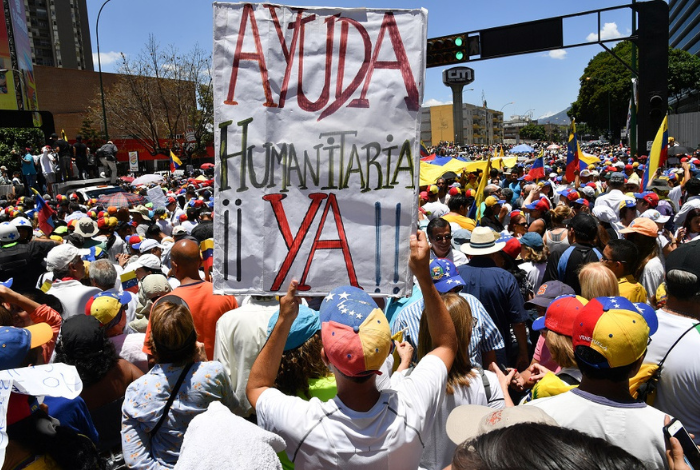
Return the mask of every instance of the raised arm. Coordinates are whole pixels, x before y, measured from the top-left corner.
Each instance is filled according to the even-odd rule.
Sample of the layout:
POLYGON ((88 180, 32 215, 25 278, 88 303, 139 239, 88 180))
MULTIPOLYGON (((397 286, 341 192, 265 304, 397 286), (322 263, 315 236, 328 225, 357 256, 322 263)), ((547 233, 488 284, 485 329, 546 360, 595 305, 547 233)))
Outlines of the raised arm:
POLYGON ((418 282, 423 295, 429 331, 434 348, 429 354, 439 357, 445 364, 446 368, 450 371, 458 346, 454 325, 443 301, 433 283, 429 270, 430 256, 430 250, 425 233, 418 231, 416 235, 411 235, 410 242, 411 251, 409 265, 418 282))
POLYGON ((280 310, 279 317, 266 343, 251 368, 246 389, 247 398, 254 409, 261 394, 268 388, 273 387, 280 365, 286 341, 292 325, 298 314, 300 298, 296 296, 297 292, 298 281, 292 280, 285 296, 280 299, 280 310))

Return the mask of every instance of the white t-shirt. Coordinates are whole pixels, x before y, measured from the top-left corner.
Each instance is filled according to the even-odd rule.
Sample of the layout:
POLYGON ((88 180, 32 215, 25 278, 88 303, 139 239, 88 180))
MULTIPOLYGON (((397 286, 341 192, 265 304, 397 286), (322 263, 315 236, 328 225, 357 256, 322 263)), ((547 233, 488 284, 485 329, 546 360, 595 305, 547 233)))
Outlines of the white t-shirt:
POLYGON ((97 294, 102 292, 98 287, 89 287, 76 280, 69 280, 65 281, 59 280, 55 280, 47 293, 53 295, 59 299, 63 306, 63 312, 62 317, 64 321, 73 316, 80 315, 85 315, 85 308, 90 298, 97 294))
POLYGON ((39 158, 39 162, 41 167, 42 173, 47 174, 54 172, 53 166, 54 156, 49 152, 43 152, 39 158))
POLYGON ((273 388, 265 390, 258 399, 257 406, 258 425, 281 436, 287 444, 286 452, 297 468, 310 469, 340 468, 344 470, 359 469, 406 470, 417 469, 423 452, 423 443, 435 423, 436 414, 445 394, 447 370, 443 362, 435 356, 429 355, 422 359, 411 374, 392 390, 383 390, 376 404, 368 412, 358 412, 349 408, 337 397, 326 402, 313 398, 307 402, 300 398, 288 396, 273 388))
POLYGON ((520 264, 519 268, 527 273, 527 282, 528 290, 534 293, 536 293, 542 283, 547 264, 548 263, 539 263, 535 264, 530 261, 520 264))
POLYGON ((620 403, 576 389, 553 397, 539 398, 523 406, 537 406, 547 413, 562 427, 577 430, 602 439, 625 450, 644 462, 646 469, 667 469, 663 429, 665 414, 643 403, 632 402, 620 403))
MULTIPOLYGON (((658 386, 654 407, 679 419, 690 434, 694 434, 696 444, 700 444, 700 395, 697 390, 700 385, 700 357, 697 353, 700 349, 700 334, 697 330, 688 332, 671 351, 665 361, 658 386)), ((654 333, 645 358, 646 363, 658 363, 685 331, 698 322, 697 320, 672 314, 662 309, 657 310, 658 330, 654 333)))
POLYGON ((438 201, 434 201, 436 202, 430 202, 426 203, 421 207, 426 211, 429 221, 447 214, 450 212, 449 207, 443 204, 438 201))
POLYGON ((645 266, 640 277, 639 282, 645 288, 647 293, 650 298, 655 295, 657 289, 664 280, 665 273, 663 264, 658 256, 656 256, 649 261, 645 266))
POLYGON ((145 373, 148 372, 148 362, 146 354, 142 350, 145 339, 145 333, 133 333, 131 334, 125 334, 114 336, 109 338, 115 347, 116 350, 119 357, 133 364, 145 373))
POLYGON ((679 210, 681 205, 680 202, 682 195, 682 189, 680 185, 677 185, 668 192, 668 197, 672 202, 674 207, 674 211, 677 213, 679 210))
POLYGON ((594 207, 602 206, 606 206, 611 208, 615 214, 619 217, 619 206, 621 202, 625 197, 623 193, 619 190, 616 189, 609 192, 598 197, 595 202, 594 207))
MULTIPOLYGON (((505 404, 503 393, 496 375, 489 371, 484 371, 489 385, 489 397, 487 395, 482 377, 477 368, 472 371, 477 375, 471 378, 468 387, 461 386, 456 387, 453 394, 445 394, 444 398, 440 403, 433 427, 429 429, 419 468, 423 470, 441 470, 450 465, 457 447, 448 437, 445 430, 448 417, 451 411, 462 405, 476 405, 487 406, 496 410, 504 408, 505 404)), ((391 388, 399 387, 400 382, 410 375, 411 369, 405 373, 395 373, 391 378, 391 388)))

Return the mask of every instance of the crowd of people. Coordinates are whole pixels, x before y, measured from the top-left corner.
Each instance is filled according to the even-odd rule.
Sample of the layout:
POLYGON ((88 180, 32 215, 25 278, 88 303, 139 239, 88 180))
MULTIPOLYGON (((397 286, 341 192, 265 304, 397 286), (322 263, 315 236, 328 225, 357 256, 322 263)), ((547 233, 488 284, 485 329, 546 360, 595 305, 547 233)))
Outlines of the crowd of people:
MULTIPOLYGON (((83 200, 77 193, 55 194, 36 180, 23 181, 38 194, 0 198, 0 371, 61 362, 75 368, 83 384, 78 398, 11 394, 6 428, 9 439, 2 468, 116 469, 293 468, 452 469, 558 468, 587 469, 688 468, 679 441, 663 431, 672 420, 679 420, 700 444, 700 362, 692 352, 700 343, 700 154, 683 156, 645 180, 646 156, 630 156, 627 149, 609 146, 589 150, 600 162, 577 171, 568 183, 565 151, 544 151, 544 176, 533 177, 530 169, 540 150, 508 167, 448 174, 421 189, 417 233, 411 236, 409 264, 415 284, 410 298, 379 298, 353 286, 340 286, 321 298, 303 297, 293 279, 283 297, 215 295, 211 283, 214 191, 211 178, 170 178, 144 186, 124 186, 134 203, 110 206, 107 198, 83 200), (157 186, 163 190, 163 203, 144 197, 157 186)), ((489 149, 460 149, 445 143, 433 151, 467 161, 484 159, 489 149)))

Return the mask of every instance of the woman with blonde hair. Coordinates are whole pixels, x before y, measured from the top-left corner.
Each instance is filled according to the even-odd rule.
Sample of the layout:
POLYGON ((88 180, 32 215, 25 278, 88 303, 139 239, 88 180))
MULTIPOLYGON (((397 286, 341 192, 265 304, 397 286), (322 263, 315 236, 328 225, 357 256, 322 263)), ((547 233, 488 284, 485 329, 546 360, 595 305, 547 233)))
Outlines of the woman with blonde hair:
MULTIPOLYGON (((483 405, 495 409, 502 409, 507 405, 512 407, 512 402, 506 403, 503 391, 497 375, 491 372, 473 368, 469 356, 467 346, 471 339, 474 322, 468 302, 457 294, 448 293, 442 296, 444 302, 455 326, 458 344, 464 345, 458 349, 452 366, 448 374, 446 393, 439 406, 434 425, 425 440, 425 444, 419 468, 441 470, 449 465, 456 448, 444 432, 446 422, 450 412, 458 406, 469 404, 483 405)), ((422 315, 419 330, 417 353, 419 361, 433 349, 432 340, 429 332, 426 315, 422 315)), ((412 368, 404 372, 397 372, 391 377, 392 385, 411 373, 412 368)), ((511 372, 505 379, 507 384, 515 372, 511 372)))
POLYGON ((617 279, 614 273, 602 262, 595 262, 584 265, 581 269, 578 276, 581 287, 581 296, 588 300, 599 297, 619 296, 619 287, 617 279))
POLYGON ((543 239, 545 245, 550 252, 555 251, 563 251, 570 246, 568 239, 568 229, 564 221, 571 218, 573 216, 571 208, 565 205, 559 205, 550 211, 551 217, 551 228, 545 232, 543 239))
POLYGON ((154 304, 150 317, 151 331, 148 340, 156 362, 149 372, 133 382, 127 389, 122 410, 122 446, 124 459, 129 468, 173 468, 177 462, 185 433, 190 422, 195 416, 206 411, 211 402, 220 401, 231 410, 235 404, 228 377, 221 363, 214 361, 207 362, 203 344, 197 341, 197 333, 191 313, 185 301, 175 295, 165 295, 154 304))

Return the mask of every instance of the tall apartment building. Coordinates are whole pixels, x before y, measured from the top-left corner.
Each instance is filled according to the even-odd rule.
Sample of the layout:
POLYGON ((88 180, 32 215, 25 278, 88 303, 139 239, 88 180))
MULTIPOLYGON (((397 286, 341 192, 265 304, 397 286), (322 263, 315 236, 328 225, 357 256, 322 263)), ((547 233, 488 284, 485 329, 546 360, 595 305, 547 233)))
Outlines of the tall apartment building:
POLYGON ((686 50, 692 54, 700 56, 700 0, 669 0, 669 6, 670 10, 669 17, 669 38, 670 46, 674 48, 686 50))
POLYGON ((86 0, 4 0, 8 1, 24 1, 28 33, 32 46, 32 60, 34 64, 49 66, 94 71, 92 52, 86 0))
MULTIPOLYGON (((464 145, 491 145, 502 142, 503 132, 503 113, 498 111, 467 103, 463 103, 463 125, 464 145)), ((421 107, 421 140, 427 145, 436 145, 441 141, 454 141, 453 104, 421 107)))

